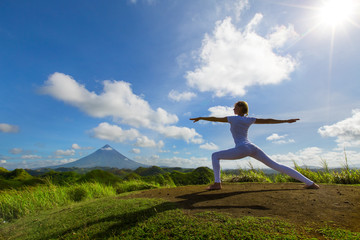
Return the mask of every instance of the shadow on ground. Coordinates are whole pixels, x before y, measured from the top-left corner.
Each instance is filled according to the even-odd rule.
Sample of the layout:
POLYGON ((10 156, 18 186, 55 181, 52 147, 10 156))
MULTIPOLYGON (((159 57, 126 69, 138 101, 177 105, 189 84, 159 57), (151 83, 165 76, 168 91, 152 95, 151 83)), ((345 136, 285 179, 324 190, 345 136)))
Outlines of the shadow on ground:
POLYGON ((212 191, 206 191, 204 186, 188 186, 173 188, 156 189, 144 191, 126 197, 129 198, 159 198, 176 204, 176 208, 180 208, 190 213, 196 213, 204 211, 214 211, 223 213, 227 213, 235 217, 249 216, 260 217, 273 217, 285 220, 298 225, 312 224, 324 226, 326 224, 335 227, 339 227, 353 231, 360 232, 360 186, 336 185, 321 185, 321 189, 315 190, 302 189, 303 185, 296 183, 281 183, 277 184, 257 183, 244 183, 242 184, 225 184, 222 190, 212 191))

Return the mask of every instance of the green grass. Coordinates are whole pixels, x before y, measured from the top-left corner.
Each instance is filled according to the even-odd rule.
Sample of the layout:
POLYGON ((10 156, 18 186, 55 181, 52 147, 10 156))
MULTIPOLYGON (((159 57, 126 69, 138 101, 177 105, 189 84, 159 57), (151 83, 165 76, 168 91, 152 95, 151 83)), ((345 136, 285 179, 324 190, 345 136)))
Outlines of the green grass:
POLYGON ((250 170, 246 170, 240 169, 238 175, 233 175, 225 177, 226 178, 228 178, 228 181, 235 182, 266 182, 271 183, 272 181, 269 176, 266 176, 266 175, 263 171, 259 170, 252 169, 250 170))
MULTIPOLYGON (((348 164, 346 159, 341 169, 334 170, 330 170, 327 165, 326 161, 322 160, 323 168, 320 170, 312 170, 306 167, 301 167, 294 161, 294 168, 299 172, 308 178, 317 183, 336 184, 360 184, 360 169, 351 169, 348 164)), ((260 169, 254 169, 250 163, 250 169, 239 169, 235 175, 233 171, 229 173, 226 171, 222 171, 222 180, 229 182, 268 182, 272 183, 293 182, 298 182, 298 181, 285 174, 279 174, 267 175, 260 169)))
POLYGON ((10 221, 10 220, 34 213, 40 210, 49 209, 56 207, 69 205, 74 202, 78 202, 86 200, 108 196, 115 196, 116 194, 133 191, 159 187, 155 185, 140 181, 128 181, 130 182, 119 183, 115 185, 106 185, 96 182, 81 183, 65 186, 54 185, 50 181, 45 185, 41 185, 34 187, 27 187, 20 189, 15 189, 2 191, 0 195, 0 220, 10 221))
POLYGON ((0 224, 0 238, 7 239, 310 239, 315 237, 325 239, 360 239, 360 233, 326 227, 321 228, 296 226, 280 220, 269 218, 258 218, 252 217, 234 218, 228 215, 211 212, 205 212, 193 215, 187 214, 172 203, 156 199, 122 199, 112 196, 70 204, 64 207, 58 207, 54 209, 41 211, 13 221, 9 223, 0 224))
MULTIPOLYGON (((60 173, 53 171, 48 173, 41 179, 41 184, 33 185, 24 184, 24 181, 29 181, 40 180, 31 176, 24 169, 17 169, 11 172, 1 168, 1 183, 6 184, 0 190, 0 220, 9 221, 42 210, 56 207, 69 205, 73 202, 78 202, 86 200, 108 196, 114 196, 117 194, 134 191, 162 187, 175 187, 177 185, 201 184, 210 183, 213 176, 212 171, 207 168, 198 168, 191 172, 185 173, 176 171, 170 174, 168 173, 145 176, 142 177, 133 172, 127 176, 130 178, 125 181, 117 176, 113 174, 100 170, 92 170, 84 175, 80 175, 72 172, 66 173, 60 173), (18 185, 15 186, 17 179, 21 179, 18 185), (12 185, 6 186, 9 181, 12 185)), ((154 172, 158 168, 152 167, 150 172, 154 172)))

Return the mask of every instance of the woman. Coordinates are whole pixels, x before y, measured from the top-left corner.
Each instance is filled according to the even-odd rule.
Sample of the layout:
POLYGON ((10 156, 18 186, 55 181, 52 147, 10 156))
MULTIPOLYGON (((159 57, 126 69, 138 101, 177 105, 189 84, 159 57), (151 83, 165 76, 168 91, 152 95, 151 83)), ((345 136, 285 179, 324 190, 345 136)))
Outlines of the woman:
POLYGON ((249 127, 253 124, 267 124, 290 123, 294 123, 300 119, 277 120, 275 119, 263 119, 248 117, 248 104, 244 101, 240 101, 234 104, 234 112, 236 116, 230 116, 221 118, 213 117, 206 117, 190 118, 194 123, 201 120, 216 122, 226 122, 230 123, 230 130, 234 139, 235 144, 235 148, 230 149, 213 153, 212 156, 212 162, 215 179, 215 183, 207 188, 210 190, 220 190, 222 187, 220 177, 220 159, 231 160, 239 159, 250 156, 260 161, 269 167, 280 172, 288 175, 304 183, 306 189, 319 189, 318 185, 295 170, 282 164, 277 163, 269 158, 262 150, 248 140, 247 136, 249 127))

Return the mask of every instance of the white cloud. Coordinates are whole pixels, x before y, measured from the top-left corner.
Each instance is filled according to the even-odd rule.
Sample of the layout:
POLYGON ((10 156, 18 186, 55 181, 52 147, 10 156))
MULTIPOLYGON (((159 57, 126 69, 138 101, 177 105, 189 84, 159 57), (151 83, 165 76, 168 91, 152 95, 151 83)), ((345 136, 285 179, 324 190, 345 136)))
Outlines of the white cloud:
POLYGON ((213 106, 215 107, 211 107, 207 110, 210 112, 210 116, 217 117, 221 117, 230 116, 234 115, 234 112, 232 107, 222 106, 213 106))
POLYGON ((229 94, 233 96, 242 96, 246 94, 246 88, 257 85, 277 84, 289 78, 290 73, 295 69, 297 62, 290 56, 281 56, 276 54, 273 50, 280 47, 292 36, 293 28, 292 26, 287 27, 281 26, 274 28, 274 32, 270 34, 265 38, 257 34, 253 29, 258 25, 262 18, 262 14, 256 14, 246 27, 244 31, 236 28, 231 22, 231 18, 229 17, 217 23, 212 36, 206 35, 203 42, 200 52, 199 60, 200 64, 194 71, 187 72, 186 76, 188 85, 192 87, 196 88, 202 92, 206 91, 210 91, 214 92, 215 96, 220 97, 229 94))
POLYGON ((165 126, 157 129, 157 131, 165 136, 165 137, 177 139, 181 139, 189 143, 190 142, 197 144, 201 144, 203 141, 202 136, 195 131, 195 129, 191 128, 192 129, 185 127, 169 126, 165 126))
POLYGON ((116 125, 112 125, 106 122, 102 122, 104 123, 101 123, 96 127, 91 130, 93 137, 104 140, 107 140, 115 142, 122 142, 134 140, 140 136, 140 133, 135 129, 124 130, 120 127, 116 125))
POLYGON ((137 148, 134 148, 130 151, 133 153, 137 154, 141 153, 141 150, 137 148))
POLYGON ((0 160, 0 164, 4 164, 8 162, 5 160, 0 160))
POLYGON ((19 128, 18 126, 5 123, 0 123, 0 132, 9 133, 15 133, 19 132, 19 128))
POLYGON ((266 140, 270 141, 274 143, 279 144, 293 143, 296 141, 293 139, 289 139, 287 134, 283 135, 278 135, 277 133, 273 133, 273 134, 266 138, 266 140))
POLYGON ((78 150, 82 148, 77 144, 75 143, 73 144, 72 145, 72 149, 78 150))
POLYGON ((184 68, 189 67, 190 65, 188 59, 188 54, 184 53, 180 54, 180 55, 176 57, 176 61, 180 69, 181 67, 181 69, 184 68))
POLYGON ((60 156, 71 156, 75 155, 75 150, 71 149, 67 150, 57 150, 55 151, 55 155, 60 156))
MULTIPOLYGON (((338 167, 342 167, 345 162, 345 155, 344 151, 327 151, 317 147, 310 147, 294 152, 290 152, 286 154, 278 154, 269 156, 274 160, 283 163, 289 166, 294 166, 293 161, 295 161, 298 165, 303 166, 301 165, 312 166, 323 167, 322 161, 325 160, 330 168, 338 167)), ((351 167, 356 164, 359 166, 360 152, 346 150, 346 158, 347 156, 349 166, 351 167)))
MULTIPOLYGON (((178 116, 169 113, 162 108, 152 109, 147 101, 133 93, 129 83, 122 81, 103 81, 104 89, 102 93, 98 94, 88 91, 85 86, 80 84, 70 76, 62 73, 53 73, 40 89, 41 93, 49 95, 55 98, 78 108, 91 116, 101 118, 109 116, 116 122, 127 124, 134 127, 145 127, 163 133, 162 129, 170 127, 177 128, 174 126, 168 126, 178 122, 178 116)), ((99 126, 95 129, 95 134, 98 138, 120 142, 124 139, 118 134, 115 136, 108 131, 104 134, 105 128, 111 128, 108 126, 99 126)), ((196 130, 190 129, 180 128, 188 132, 191 132, 196 130)), ((131 129, 132 133, 136 135, 135 129, 131 129)), ((119 128, 116 128, 115 131, 120 132, 119 128)), ((195 131, 194 135, 198 135, 195 131)), ((130 138, 130 134, 126 137, 130 138)))
POLYGON ((32 155, 28 154, 30 155, 23 155, 22 154, 21 159, 40 159, 43 157, 36 155, 32 155))
POLYGON ((86 150, 93 149, 93 147, 82 147, 75 143, 73 144, 72 145, 72 149, 77 150, 86 150))
POLYGON ((291 143, 295 143, 295 140, 293 139, 288 139, 284 140, 281 140, 273 141, 273 143, 278 144, 284 144, 291 143))
POLYGON ((241 14, 243 10, 249 7, 249 5, 248 0, 239 0, 235 3, 234 7, 236 18, 237 21, 241 20, 240 19, 241 14))
POLYGON ((193 98, 196 97, 196 94, 192 92, 185 92, 179 93, 179 92, 175 90, 171 90, 168 95, 169 98, 173 100, 178 102, 183 101, 189 101, 193 98))
POLYGON ((134 145, 139 147, 143 147, 158 148, 162 148, 164 145, 163 141, 160 140, 157 144, 154 140, 148 138, 147 136, 141 136, 136 139, 136 143, 134 145))
POLYGON ((182 167, 186 166, 188 168, 196 168, 202 166, 212 167, 211 166, 211 162, 209 158, 205 157, 197 157, 185 158, 174 156, 170 158, 162 158, 162 157, 158 155, 154 155, 149 158, 146 158, 138 157, 137 160, 142 163, 149 165, 163 166, 174 167, 182 167))
POLYGON ((151 160, 156 160, 160 158, 160 156, 158 155, 152 155, 151 158, 151 160))
POLYGON ((299 36, 294 29, 294 26, 292 25, 287 26, 289 27, 281 26, 277 26, 274 28, 272 33, 268 35, 268 39, 270 44, 275 48, 279 48, 283 46, 289 39, 294 39, 298 37, 299 36))
POLYGON ((216 5, 216 12, 228 16, 234 16, 237 22, 240 21, 241 17, 241 15, 245 9, 248 9, 250 5, 249 4, 248 0, 229 0, 225 1, 219 1, 219 4, 216 5))
POLYGON ((206 143, 202 145, 200 145, 201 150, 202 149, 209 150, 217 150, 219 149, 217 145, 213 143, 206 143))
POLYGON ((55 165, 65 164, 68 163, 73 162, 79 159, 73 158, 66 158, 68 159, 63 159, 59 160, 56 162, 52 162, 54 166, 55 165))
POLYGON ((164 145, 163 141, 159 141, 157 144, 154 140, 150 139, 146 136, 141 136, 141 134, 135 129, 124 130, 120 127, 116 125, 112 125, 106 122, 104 122, 99 124, 96 128, 92 129, 91 132, 93 136, 100 139, 105 140, 116 142, 136 141, 134 145, 140 147, 147 147, 162 148, 164 145))
POLYGON ((119 121, 126 124, 137 127, 141 126, 151 128, 152 126, 156 126, 176 123, 178 120, 177 116, 172 114, 167 113, 164 109, 160 108, 153 110, 148 103, 148 102, 133 93, 129 83, 122 81, 104 81, 104 91, 99 95, 93 92, 89 92, 84 85, 81 85, 70 76, 62 73, 53 73, 40 90, 41 93, 49 95, 57 99, 79 108, 91 116, 96 117, 105 117, 109 116, 113 117, 115 121, 119 121))
POLYGON ((40 168, 46 166, 55 166, 71 162, 78 160, 74 158, 61 159, 53 160, 55 159, 35 160, 43 158, 39 156, 37 157, 33 156, 35 157, 31 157, 23 158, 27 160, 25 162, 25 160, 20 162, 18 161, 9 161, 2 163, 4 168, 8 169, 25 168, 33 169, 40 168))
POLYGON ((18 155, 16 154, 21 154, 23 151, 23 149, 21 148, 13 148, 9 151, 11 154, 18 155))
MULTIPOLYGON (((146 4, 152 5, 156 4, 157 0, 143 0, 143 2, 148 3, 146 4)), ((137 4, 138 2, 138 0, 129 0, 131 4, 137 4)))
POLYGON ((270 155, 273 160, 287 164, 289 166, 293 166, 294 161, 299 165, 315 166, 319 166, 321 158, 322 153, 323 155, 323 150, 317 147, 309 147, 294 153, 290 152, 286 154, 282 154, 270 155))
POLYGON ((282 139, 286 137, 286 135, 281 136, 275 133, 270 136, 265 139, 269 141, 270 141, 282 139))
POLYGON ((356 109, 352 111, 352 116, 336 123, 332 125, 327 125, 322 127, 318 129, 319 134, 323 137, 336 137, 336 141, 339 147, 353 147, 360 146, 360 109, 356 109))
POLYGON ((244 32, 248 34, 253 33, 254 33, 256 26, 262 21, 263 15, 259 13, 256 13, 255 15, 247 25, 246 24, 245 30, 244 32))

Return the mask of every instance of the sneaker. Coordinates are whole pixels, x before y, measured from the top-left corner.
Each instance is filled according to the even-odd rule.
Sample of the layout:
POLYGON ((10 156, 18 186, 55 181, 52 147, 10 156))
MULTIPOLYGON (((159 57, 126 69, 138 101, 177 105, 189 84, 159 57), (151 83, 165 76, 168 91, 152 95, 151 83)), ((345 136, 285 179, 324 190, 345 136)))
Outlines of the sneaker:
POLYGON ((221 190, 222 188, 221 183, 213 183, 215 184, 211 185, 205 189, 212 191, 210 190, 221 190))
POLYGON ((313 185, 307 185, 303 187, 306 189, 318 189, 321 187, 315 183, 311 184, 313 185))

